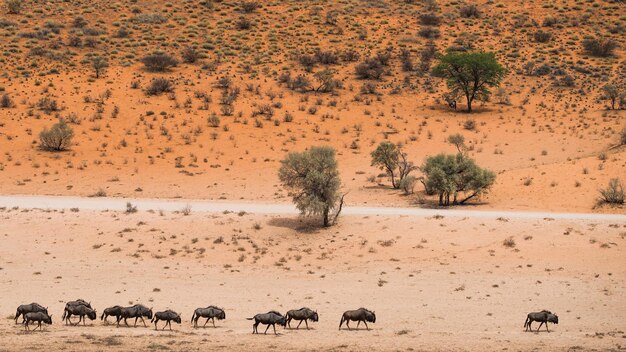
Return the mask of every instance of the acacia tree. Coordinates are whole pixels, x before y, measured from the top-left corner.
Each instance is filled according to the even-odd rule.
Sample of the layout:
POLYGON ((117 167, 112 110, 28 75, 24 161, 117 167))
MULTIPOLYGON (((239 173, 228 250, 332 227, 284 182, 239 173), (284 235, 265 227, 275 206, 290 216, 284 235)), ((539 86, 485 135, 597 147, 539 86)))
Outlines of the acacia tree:
POLYGON ((339 194, 341 183, 334 149, 330 147, 312 147, 308 150, 303 152, 290 152, 282 162, 279 171, 279 179, 288 190, 298 210, 304 215, 322 215, 323 223, 325 227, 331 226, 331 212, 337 209, 334 219, 338 216, 341 209, 342 199, 339 194))
POLYGON ((468 201, 487 192, 495 181, 496 176, 494 172, 481 168, 475 164, 474 160, 461 153, 455 155, 449 154, 439 154, 435 156, 428 157, 421 169, 424 173, 425 177, 424 184, 427 191, 438 194, 439 198, 439 205, 464 204, 468 201))
POLYGON ((371 165, 376 166, 387 173, 391 179, 392 185, 394 189, 400 189, 402 182, 412 171, 416 169, 415 165, 407 160, 407 154, 402 151, 401 148, 392 142, 385 141, 380 143, 376 150, 371 153, 372 159, 371 165))
POLYGON ((615 104, 618 99, 623 97, 624 95, 620 90, 620 86, 613 84, 609 84, 602 87, 602 88, 604 92, 604 97, 609 100, 610 100, 611 104, 611 109, 615 111, 615 104))
POLYGON ((461 95, 465 95, 467 102, 467 112, 472 112, 472 103, 475 99, 479 100, 486 101, 491 93, 489 87, 497 87, 506 74, 506 70, 496 60, 495 53, 475 52, 451 52, 438 58, 440 63, 434 68, 434 73, 439 76, 446 78, 448 87, 452 90, 452 94, 456 96, 461 95))
POLYGON ((96 78, 99 78, 101 73, 108 67, 108 63, 107 59, 100 56, 96 56, 91 60, 92 68, 94 69, 96 76, 96 78))

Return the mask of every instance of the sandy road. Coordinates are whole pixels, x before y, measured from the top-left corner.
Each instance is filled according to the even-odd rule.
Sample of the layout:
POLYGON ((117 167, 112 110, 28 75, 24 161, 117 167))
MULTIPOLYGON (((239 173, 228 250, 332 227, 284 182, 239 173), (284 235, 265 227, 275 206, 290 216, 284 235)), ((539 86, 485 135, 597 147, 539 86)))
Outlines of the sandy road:
MULTIPOLYGON (((110 198, 104 197, 99 198, 83 197, 32 195, 6 195, 0 197, 0 207, 8 207, 51 209, 63 209, 78 208, 84 210, 124 210, 128 201, 139 210, 150 210, 179 211, 188 206, 195 212, 205 212, 244 211, 248 213, 263 214, 298 214, 297 210, 293 205, 285 203, 270 204, 266 203, 204 201, 177 199, 110 198)), ((344 206, 343 215, 395 215, 425 217, 440 215, 452 217, 490 218, 541 219, 545 218, 571 220, 586 220, 626 222, 626 214, 567 213, 485 210, 412 208, 390 207, 344 206)))

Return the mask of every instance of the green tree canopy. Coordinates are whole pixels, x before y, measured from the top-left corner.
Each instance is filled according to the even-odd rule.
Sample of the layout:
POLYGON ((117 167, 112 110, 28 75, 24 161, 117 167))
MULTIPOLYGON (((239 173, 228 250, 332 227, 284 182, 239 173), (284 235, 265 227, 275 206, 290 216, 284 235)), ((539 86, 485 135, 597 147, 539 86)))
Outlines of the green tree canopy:
POLYGON ((307 215, 321 215, 325 226, 331 226, 330 214, 335 210, 340 199, 339 192, 341 184, 334 148, 329 147, 312 147, 308 150, 303 152, 290 152, 282 162, 279 171, 279 177, 282 183, 288 190, 296 206, 301 213, 307 215))
POLYGON ((439 76, 446 78, 448 87, 452 90, 453 96, 464 95, 467 101, 467 111, 471 113, 474 99, 486 101, 491 93, 489 87, 497 87, 506 74, 506 70, 497 61, 494 53, 476 52, 451 52, 439 57, 439 63, 434 69, 434 73, 439 76))
POLYGON ((391 142, 383 141, 378 146, 371 154, 372 158, 371 166, 376 166, 385 171, 390 176, 393 188, 398 189, 401 187, 402 180, 406 178, 416 167, 411 162, 407 161, 407 155, 403 152, 399 146, 391 142))
POLYGON ((496 176, 494 172, 481 168, 475 164, 474 160, 461 153, 455 155, 451 154, 440 154, 433 156, 427 158, 421 169, 425 175, 425 179, 424 183, 427 191, 438 194, 439 196, 439 205, 464 204, 469 200, 482 194, 486 193, 495 181, 496 176))

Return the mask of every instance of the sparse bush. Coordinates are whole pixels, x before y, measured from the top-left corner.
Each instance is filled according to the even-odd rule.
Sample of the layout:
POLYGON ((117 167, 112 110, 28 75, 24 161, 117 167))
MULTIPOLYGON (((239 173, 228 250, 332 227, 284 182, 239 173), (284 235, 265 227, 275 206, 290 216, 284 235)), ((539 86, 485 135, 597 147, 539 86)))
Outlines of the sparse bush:
POLYGON ((91 65, 95 72, 96 76, 96 78, 99 78, 101 73, 108 67, 108 62, 106 58, 100 56, 96 56, 91 59, 91 65))
POLYGON ((440 33, 439 29, 433 27, 427 26, 421 29, 418 33, 421 37, 428 39, 436 39, 440 37, 440 33))
POLYGON ((256 9, 260 7, 260 6, 257 2, 253 1, 243 1, 240 6, 243 13, 251 13, 255 11, 256 9))
POLYGON ((538 31, 534 33, 534 37, 535 41, 541 43, 545 43, 551 40, 552 36, 552 34, 548 32, 545 32, 541 30, 538 30, 538 31))
POLYGON ((149 55, 142 58, 141 61, 145 66, 146 69, 151 72, 162 72, 168 70, 172 67, 175 67, 178 63, 176 59, 171 56, 167 54, 161 53, 157 53, 149 55))
POLYGON ((620 141, 621 145, 626 145, 626 126, 624 126, 620 133, 620 141))
POLYGON ((557 24, 558 22, 558 21, 555 17, 549 16, 543 19, 542 26, 547 27, 551 27, 557 24))
POLYGON ((21 12, 22 8, 22 0, 6 0, 5 3, 7 10, 8 14, 18 14, 21 12))
POLYGON ((9 94, 4 93, 0 99, 0 108, 11 108, 15 106, 15 105, 12 99, 9 95, 9 94))
POLYGON ((514 248, 516 245, 515 241, 514 241, 513 237, 507 237, 503 242, 503 246, 507 247, 508 248, 514 248))
POLYGON ((184 63, 194 63, 200 58, 200 54, 197 49, 191 46, 187 46, 182 50, 181 55, 184 63))
POLYGON ((609 100, 611 103, 611 109, 615 109, 616 102, 621 98, 623 99, 626 94, 622 93, 620 88, 618 85, 614 84, 608 84, 604 86, 603 85, 602 89, 604 93, 603 98, 609 100))
POLYGON ((610 180, 607 188, 599 190, 600 194, 600 199, 597 201, 601 204, 605 203, 608 204, 615 204, 619 205, 624 204, 626 198, 624 189, 622 184, 620 180, 616 178, 610 180))
POLYGON ((67 125, 63 119, 59 119, 59 122, 55 124, 49 129, 46 128, 42 131, 41 131, 39 136, 40 140, 40 148, 44 150, 53 151, 62 151, 68 149, 71 145, 71 143, 74 133, 71 127, 67 125))
POLYGON ((173 92, 173 85, 171 81, 167 79, 163 78, 154 78, 150 83, 146 89, 146 94, 150 96, 163 94, 161 93, 173 92))
POLYGON ((440 17, 435 14, 431 13, 427 13, 429 14, 421 14, 419 18, 420 24, 427 26, 437 26, 439 25, 441 21, 440 17))
POLYGON ((83 28, 87 26, 88 24, 88 23, 82 16, 78 16, 74 18, 72 22, 72 27, 77 28, 83 28))
POLYGON ((583 40, 583 46, 586 52, 594 56, 601 57, 608 57, 613 55, 614 51, 618 46, 617 42, 611 39, 606 39, 588 38, 583 40))
POLYGON ((414 189, 417 182, 417 178, 414 176, 410 175, 400 180, 399 185, 406 195, 409 195, 414 193, 414 189))
POLYGON ((332 65, 337 64, 339 60, 339 56, 334 52, 330 51, 323 51, 319 49, 318 48, 315 52, 315 57, 316 61, 324 65, 332 65))
POLYGON ((46 114, 50 114, 52 112, 60 110, 60 109, 56 100, 46 96, 46 97, 41 98, 37 103, 37 107, 41 110, 45 112, 46 114))
POLYGON ((252 26, 252 21, 244 17, 240 17, 235 23, 236 28, 240 30, 247 30, 251 28, 252 26))
POLYGON ((384 66, 381 61, 376 58, 366 58, 363 62, 359 63, 355 68, 358 78, 363 79, 380 79, 383 75, 385 71, 384 66))
POLYGON ((214 114, 211 114, 211 116, 209 116, 208 121, 209 126, 216 128, 220 126, 220 120, 218 116, 214 114))
POLYGON ((473 4, 469 5, 465 5, 460 8, 460 13, 461 17, 468 18, 477 18, 480 16, 480 12, 477 6, 473 4))

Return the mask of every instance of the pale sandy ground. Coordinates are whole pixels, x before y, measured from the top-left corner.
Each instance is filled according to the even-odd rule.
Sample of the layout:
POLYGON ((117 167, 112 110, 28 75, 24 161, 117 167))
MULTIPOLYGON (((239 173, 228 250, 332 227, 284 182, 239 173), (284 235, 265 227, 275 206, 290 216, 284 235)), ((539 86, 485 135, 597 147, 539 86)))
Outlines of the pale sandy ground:
POLYGON ((4 210, 1 215, 0 278, 0 350, 163 350, 186 351, 214 349, 233 350, 417 351, 460 350, 618 350, 626 344, 626 298, 622 293, 626 287, 625 224, 608 221, 442 218, 387 216, 345 216, 337 226, 327 230, 314 229, 292 215, 210 214, 197 212, 190 215, 141 211, 128 216, 119 212, 4 210), (125 305, 140 302, 159 310, 171 308, 182 313, 183 323, 172 332, 156 332, 152 329, 105 326, 98 320, 85 327, 66 327, 59 322, 65 300, 80 298, 89 299, 98 311, 115 304, 125 305), (252 336, 250 322, 243 318, 272 309, 283 311, 304 306, 319 310, 320 320, 311 331, 279 330, 280 336, 252 336), (50 307, 55 322, 42 333, 26 333, 10 319, 18 304, 35 301, 50 307), (362 306, 376 311, 377 321, 369 332, 336 330, 342 311, 362 306), (191 329, 189 322, 194 308, 213 304, 225 307, 228 318, 215 329, 191 329), (527 312, 546 308, 559 314, 560 325, 550 325, 551 333, 524 333, 522 326, 527 312), (515 248, 503 247, 503 240, 512 236, 515 248), (224 243, 214 243, 221 236, 224 243))

